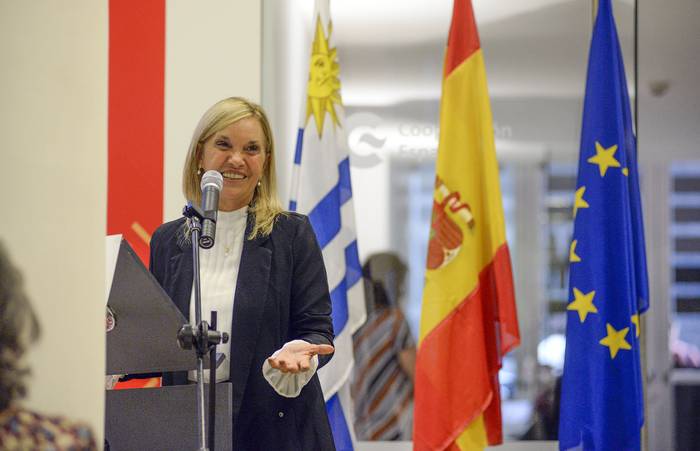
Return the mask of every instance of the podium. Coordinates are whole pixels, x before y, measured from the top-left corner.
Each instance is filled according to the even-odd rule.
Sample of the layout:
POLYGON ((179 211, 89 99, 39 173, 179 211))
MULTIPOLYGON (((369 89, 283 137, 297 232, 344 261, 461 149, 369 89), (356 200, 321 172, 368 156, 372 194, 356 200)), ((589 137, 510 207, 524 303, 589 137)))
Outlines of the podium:
MULTIPOLYGON (((191 451, 198 449, 197 436, 197 424, 195 411, 196 393, 196 384, 170 387, 118 390, 106 391, 106 408, 105 437, 110 445, 110 451, 132 450, 160 450, 164 451, 183 450, 191 451)), ((216 416, 216 450, 231 450, 232 425, 231 416, 232 392, 230 383, 222 383, 217 385, 216 416)), ((205 398, 206 409, 208 409, 208 398, 205 398)))
MULTIPOLYGON (((197 363, 195 350, 182 350, 177 343, 177 332, 187 321, 126 241, 121 239, 107 306, 114 316, 106 337, 106 375, 156 373, 195 370, 197 363)), ((196 385, 179 386, 144 389, 111 390, 106 392, 105 435, 111 451, 142 449, 157 450, 197 450, 196 385)), ((216 450, 231 450, 232 424, 232 388, 230 383, 218 383, 217 387, 216 408, 216 450)))

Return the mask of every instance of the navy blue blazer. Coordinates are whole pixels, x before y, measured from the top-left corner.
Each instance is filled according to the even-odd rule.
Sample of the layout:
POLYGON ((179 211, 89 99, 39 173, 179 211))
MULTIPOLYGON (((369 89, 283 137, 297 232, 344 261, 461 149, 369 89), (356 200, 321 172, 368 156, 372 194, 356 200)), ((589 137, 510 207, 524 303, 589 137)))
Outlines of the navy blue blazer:
MULTIPOLYGON (((332 344, 334 339, 331 318, 331 304, 321 251, 307 217, 294 213, 279 214, 270 236, 248 239, 255 217, 249 214, 236 288, 231 330, 230 377, 233 387, 233 450, 335 450, 318 375, 314 376, 296 398, 286 398, 277 394, 262 375, 262 365, 271 354, 292 339, 302 339, 315 344, 332 344)), ((150 245, 150 261, 151 271, 185 317, 189 319, 189 308, 193 282, 191 245, 184 240, 184 218, 161 225, 154 233, 150 245)), ((163 383, 167 385, 187 384, 186 372, 163 374, 163 383)), ((329 360, 330 355, 319 359, 319 368, 329 360)), ((203 312, 203 317, 208 320, 208 313, 203 312)))

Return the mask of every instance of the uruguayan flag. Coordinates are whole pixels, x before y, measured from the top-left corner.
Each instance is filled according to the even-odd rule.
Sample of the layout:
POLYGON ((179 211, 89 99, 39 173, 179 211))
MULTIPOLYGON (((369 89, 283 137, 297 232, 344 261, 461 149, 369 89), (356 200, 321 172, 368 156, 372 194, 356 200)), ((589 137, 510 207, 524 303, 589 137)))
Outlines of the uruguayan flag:
POLYGON ((348 384, 353 364, 353 349, 352 334, 364 322, 366 317, 363 287, 357 246, 347 143, 343 128, 344 115, 340 92, 339 69, 335 48, 331 44, 332 26, 330 21, 328 0, 316 0, 313 24, 314 32, 307 89, 297 141, 293 167, 290 209, 308 215, 322 250, 327 273, 332 302, 332 317, 335 335, 335 354, 332 360, 318 372, 327 404, 327 408, 337 450, 352 450, 354 441, 353 413, 348 384))

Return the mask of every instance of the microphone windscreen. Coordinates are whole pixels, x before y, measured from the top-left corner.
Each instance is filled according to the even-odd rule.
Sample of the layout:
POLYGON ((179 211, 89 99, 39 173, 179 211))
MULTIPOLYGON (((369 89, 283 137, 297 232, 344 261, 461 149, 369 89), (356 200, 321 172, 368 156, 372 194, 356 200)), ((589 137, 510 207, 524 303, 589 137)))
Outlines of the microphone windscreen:
POLYGON ((203 174, 200 185, 201 190, 203 190, 208 186, 213 186, 219 191, 223 188, 223 177, 219 171, 213 170, 209 170, 203 174))

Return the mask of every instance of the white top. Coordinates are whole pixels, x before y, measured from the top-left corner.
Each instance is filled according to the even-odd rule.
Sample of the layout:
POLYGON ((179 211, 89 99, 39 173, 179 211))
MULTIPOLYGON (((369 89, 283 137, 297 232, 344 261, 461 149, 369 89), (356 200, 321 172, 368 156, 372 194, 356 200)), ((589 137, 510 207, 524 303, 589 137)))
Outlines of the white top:
MULTIPOLYGON (((202 320, 209 321, 212 310, 217 310, 217 330, 231 335, 232 317, 236 286, 243 248, 248 206, 231 212, 219 211, 217 217, 215 245, 209 249, 200 249, 199 253, 202 312, 202 320)), ((265 378, 280 396, 295 397, 314 375, 318 365, 318 358, 314 356, 309 370, 295 374, 287 373, 271 368, 266 361, 261 370, 265 378)), ((217 370, 216 381, 221 382, 229 379, 230 361, 230 342, 217 346, 217 352, 225 354, 225 360, 217 370)), ((195 303, 193 286, 190 305, 190 321, 194 326, 195 318, 195 303)), ((196 381, 196 371, 189 371, 188 380, 196 381)), ((209 381, 209 370, 204 370, 204 380, 209 381)))
MULTIPOLYGON (((199 253, 202 312, 202 320, 210 322, 210 311, 217 310, 217 330, 231 334, 232 316, 236 285, 242 252, 247 216, 247 206, 231 212, 219 211, 217 215, 216 233, 214 246, 209 249, 200 249, 199 253)), ((217 382, 229 380, 230 342, 217 346, 217 352, 224 354, 226 358, 217 371, 217 382)), ((195 299, 193 285, 190 304, 190 322, 195 326, 195 299)), ((188 378, 192 381, 196 381, 196 371, 190 371, 188 378)), ((209 370, 204 370, 205 381, 209 381, 209 370)))

